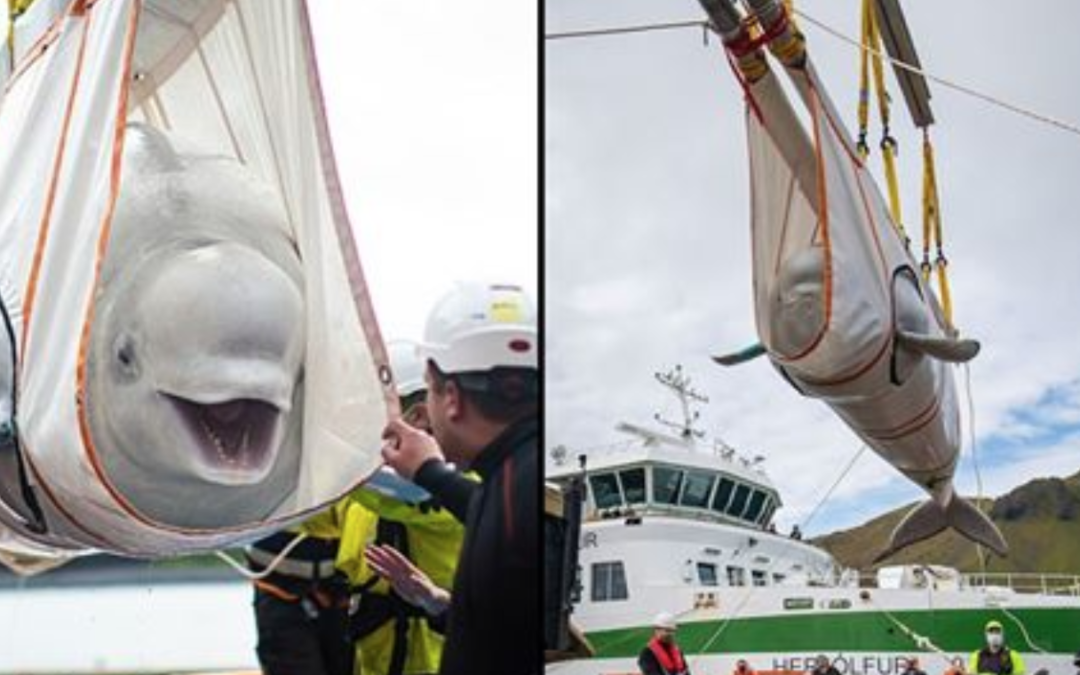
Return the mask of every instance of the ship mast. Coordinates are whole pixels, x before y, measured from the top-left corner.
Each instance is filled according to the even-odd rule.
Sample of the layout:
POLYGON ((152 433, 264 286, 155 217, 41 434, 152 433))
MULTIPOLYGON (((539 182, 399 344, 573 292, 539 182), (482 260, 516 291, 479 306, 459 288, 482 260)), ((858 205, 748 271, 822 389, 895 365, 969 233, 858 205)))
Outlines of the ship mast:
POLYGON ((704 431, 695 429, 693 425, 700 417, 700 411, 692 410, 692 404, 696 402, 704 404, 710 402, 707 397, 691 388, 691 381, 689 376, 685 375, 681 365, 677 365, 665 373, 658 372, 654 373, 655 380, 673 392, 679 400, 681 407, 683 419, 681 423, 666 419, 658 413, 654 414, 654 419, 659 423, 678 431, 683 439, 703 438, 704 431))

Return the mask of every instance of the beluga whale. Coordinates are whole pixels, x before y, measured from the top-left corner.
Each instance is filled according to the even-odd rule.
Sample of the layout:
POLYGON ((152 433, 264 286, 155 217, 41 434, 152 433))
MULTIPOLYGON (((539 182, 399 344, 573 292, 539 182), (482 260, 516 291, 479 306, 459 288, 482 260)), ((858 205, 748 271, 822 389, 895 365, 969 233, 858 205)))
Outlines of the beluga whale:
POLYGON ((140 513, 156 522, 180 528, 217 528, 246 524, 267 517, 297 485, 301 446, 305 309, 302 267, 281 198, 234 159, 183 150, 171 136, 148 125, 130 124, 126 130, 121 185, 98 287, 87 360, 86 408, 90 443, 115 491, 140 513))
POLYGON ((923 275, 815 71, 801 37, 777 0, 749 0, 761 31, 753 34, 733 0, 700 0, 738 68, 746 96, 752 190, 752 234, 754 305, 759 342, 741 351, 713 358, 726 367, 765 356, 799 394, 825 402, 869 448, 928 493, 930 498, 910 511, 893 532, 878 561, 949 528, 1003 556, 1008 544, 990 519, 957 493, 953 480, 961 448, 961 424, 953 368, 976 357, 980 343, 960 336, 945 317, 941 305, 923 275), (766 44, 781 66, 806 111, 800 118, 765 53, 766 44))

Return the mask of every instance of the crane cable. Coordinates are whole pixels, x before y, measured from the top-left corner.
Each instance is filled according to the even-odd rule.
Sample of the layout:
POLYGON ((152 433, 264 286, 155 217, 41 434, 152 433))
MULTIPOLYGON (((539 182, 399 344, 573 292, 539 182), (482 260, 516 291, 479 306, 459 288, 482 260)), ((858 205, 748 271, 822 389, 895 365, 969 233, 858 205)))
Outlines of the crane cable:
MULTIPOLYGON (((1080 137, 1080 125, 1056 118, 1005 100, 951 80, 934 74, 876 50, 880 57, 896 67, 921 76, 943 87, 976 99, 984 103, 1080 137)), ((661 22, 585 30, 552 32, 544 35, 545 40, 558 40, 614 36, 619 35, 691 28, 709 29, 709 22, 701 20, 687 20, 678 22, 661 22)), ((794 10, 799 18, 837 39, 860 49, 865 49, 858 40, 852 38, 801 10, 794 10)))

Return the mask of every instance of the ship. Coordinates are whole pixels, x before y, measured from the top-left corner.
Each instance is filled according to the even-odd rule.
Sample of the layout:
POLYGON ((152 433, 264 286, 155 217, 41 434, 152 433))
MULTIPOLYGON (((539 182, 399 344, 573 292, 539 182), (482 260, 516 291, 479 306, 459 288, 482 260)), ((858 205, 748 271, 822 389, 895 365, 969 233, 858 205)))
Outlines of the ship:
POLYGON ((652 635, 651 622, 660 611, 674 614, 679 624, 677 638, 693 675, 731 674, 738 659, 745 659, 756 672, 807 672, 819 655, 825 655, 842 675, 900 675, 914 656, 928 674, 943 673, 957 656, 966 662, 983 643, 984 625, 994 619, 1003 624, 1008 645, 1022 654, 1028 672, 1071 673, 1074 655, 1080 647, 1080 574, 994 573, 950 568, 928 560, 916 565, 893 565, 865 571, 844 568, 830 553, 795 531, 777 532, 773 518, 784 503, 776 484, 767 476, 762 455, 748 456, 697 428, 701 413, 693 409, 709 401, 691 387, 690 378, 678 367, 656 375, 657 382, 678 398, 683 420, 674 422, 657 415, 649 425, 621 422, 615 427, 622 439, 604 447, 573 450, 561 445, 550 450, 546 480, 565 489, 584 484, 585 491, 571 619, 586 637, 595 655, 548 663, 545 672, 566 675, 637 675, 637 657, 652 635))

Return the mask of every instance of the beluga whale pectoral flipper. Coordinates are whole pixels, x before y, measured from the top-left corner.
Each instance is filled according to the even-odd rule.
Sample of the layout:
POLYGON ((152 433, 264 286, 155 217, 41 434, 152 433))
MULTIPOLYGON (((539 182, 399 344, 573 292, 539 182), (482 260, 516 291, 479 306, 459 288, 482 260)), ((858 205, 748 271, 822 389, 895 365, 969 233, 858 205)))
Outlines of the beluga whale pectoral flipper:
POLYGON ((823 401, 878 455, 930 494, 930 500, 914 508, 896 528, 879 560, 949 528, 1003 556, 1009 549, 998 528, 977 507, 955 493, 953 482, 962 436, 953 365, 970 361, 980 352, 979 341, 960 337, 947 319, 851 139, 815 71, 803 39, 777 0, 747 0, 761 29, 754 35, 733 0, 700 0, 738 68, 746 94, 751 177, 752 259, 755 317, 760 344, 713 359, 727 367, 765 356, 802 395, 823 401), (801 118, 781 85, 765 52, 766 44, 795 90, 806 112, 801 118))
POLYGON ((87 408, 94 448, 113 487, 141 514, 169 526, 188 528, 237 526, 267 518, 295 487, 299 473, 305 343, 303 275, 280 198, 234 160, 180 152, 165 133, 135 123, 128 128, 120 190, 106 262, 100 280, 89 351, 87 408))

